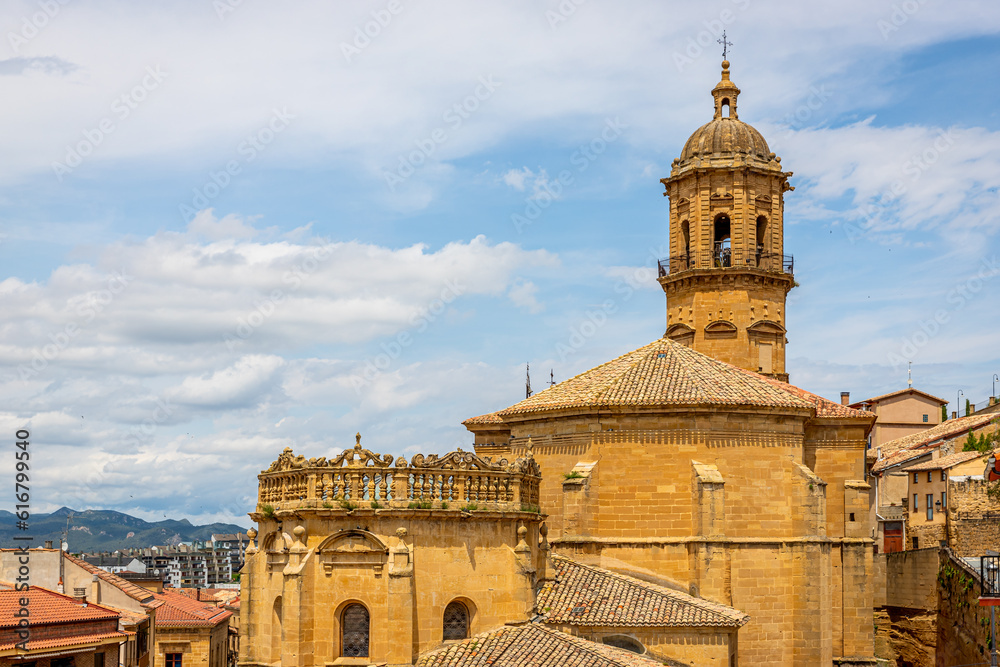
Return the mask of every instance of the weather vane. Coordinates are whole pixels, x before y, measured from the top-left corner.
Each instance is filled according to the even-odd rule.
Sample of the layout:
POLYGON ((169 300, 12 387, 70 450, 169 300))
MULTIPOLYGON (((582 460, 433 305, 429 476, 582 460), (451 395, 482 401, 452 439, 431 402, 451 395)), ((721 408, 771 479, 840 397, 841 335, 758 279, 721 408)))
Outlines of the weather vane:
POLYGON ((722 38, 716 42, 723 45, 723 59, 727 61, 727 47, 733 45, 733 42, 727 41, 726 37, 726 33, 727 32, 723 31, 722 38))

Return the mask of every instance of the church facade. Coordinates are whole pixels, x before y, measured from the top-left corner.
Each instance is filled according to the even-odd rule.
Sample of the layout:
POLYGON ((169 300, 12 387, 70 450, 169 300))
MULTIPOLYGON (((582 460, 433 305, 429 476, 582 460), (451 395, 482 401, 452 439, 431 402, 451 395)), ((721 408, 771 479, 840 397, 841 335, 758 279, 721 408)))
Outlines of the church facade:
POLYGON ((665 336, 502 410, 466 420, 476 451, 410 459, 376 455, 359 444, 333 459, 308 459, 286 450, 260 477, 259 500, 252 517, 259 524, 241 578, 241 666, 301 667, 340 664, 435 665, 800 665, 873 665, 872 560, 864 455, 874 417, 788 384, 785 363, 785 297, 794 284, 792 259, 783 254, 783 197, 790 177, 759 133, 736 116, 738 93, 724 61, 722 79, 712 92, 715 117, 692 135, 663 183, 670 200, 670 257, 660 263, 660 282, 668 299, 665 336))

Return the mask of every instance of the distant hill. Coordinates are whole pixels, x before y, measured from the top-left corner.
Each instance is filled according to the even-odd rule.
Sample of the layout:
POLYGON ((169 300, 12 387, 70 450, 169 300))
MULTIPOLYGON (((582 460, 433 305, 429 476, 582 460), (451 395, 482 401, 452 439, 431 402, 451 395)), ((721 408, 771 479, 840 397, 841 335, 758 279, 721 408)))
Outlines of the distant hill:
POLYGON ((196 540, 209 541, 212 534, 243 532, 243 528, 234 524, 216 523, 200 526, 192 525, 187 519, 150 522, 122 513, 108 510, 93 510, 77 511, 64 507, 50 514, 33 514, 29 521, 29 530, 21 531, 16 528, 16 517, 11 512, 0 510, 0 546, 7 548, 15 546, 12 537, 30 535, 35 539, 30 546, 42 546, 46 540, 52 540, 57 547, 67 524, 67 517, 72 514, 69 526, 68 541, 70 552, 112 551, 124 548, 142 548, 196 540))

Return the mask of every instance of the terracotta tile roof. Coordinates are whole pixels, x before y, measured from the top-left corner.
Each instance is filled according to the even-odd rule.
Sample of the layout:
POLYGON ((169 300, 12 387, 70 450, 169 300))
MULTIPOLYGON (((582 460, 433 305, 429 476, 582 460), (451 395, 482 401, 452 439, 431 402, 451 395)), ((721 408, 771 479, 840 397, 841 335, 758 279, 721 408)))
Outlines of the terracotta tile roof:
POLYGON ((741 627, 751 618, 738 610, 610 571, 579 563, 563 556, 553 555, 552 559, 556 574, 555 582, 545 582, 537 597, 536 609, 545 622, 584 626, 621 626, 690 627, 694 626, 741 627))
POLYGON ((521 626, 505 626, 450 645, 442 649, 422 655, 415 664, 419 667, 662 667, 662 663, 631 652, 582 639, 544 626, 538 623, 529 623, 521 626))
POLYGON ((68 596, 43 588, 32 586, 26 591, 0 591, 0 628, 16 627, 20 620, 13 615, 20 607, 19 598, 25 597, 29 598, 30 625, 116 619, 120 618, 117 612, 93 603, 81 603, 68 596))
POLYGON ((890 467, 923 455, 937 447, 940 443, 965 435, 968 431, 982 427, 988 424, 992 419, 996 419, 996 415, 986 414, 984 415, 973 415, 949 420, 925 430, 884 443, 880 447, 883 456, 871 468, 872 472, 878 473, 890 467))
POLYGON ((463 425, 474 424, 503 424, 503 419, 496 413, 490 413, 470 418, 463 421, 463 425))
POLYGON ((908 388, 892 392, 853 403, 851 405, 856 405, 869 404, 878 402, 907 393, 913 393, 922 395, 935 401, 942 405, 947 404, 949 401, 940 398, 923 391, 911 388, 908 388))
MULTIPOLYGON (((102 643, 120 642, 126 640, 136 633, 112 631, 104 633, 95 633, 40 640, 31 640, 26 644, 29 651, 84 645, 98 645, 102 643)), ((17 643, 0 644, 0 651, 11 651, 15 649, 17 643)), ((18 654, 24 654, 24 651, 17 651, 18 654)))
POLYGON ((710 405, 754 406, 812 409, 820 416, 874 419, 873 416, 827 400, 791 385, 771 379, 712 358, 664 337, 647 345, 544 390, 504 410, 467 420, 466 424, 491 423, 495 420, 522 414, 586 407, 620 407, 710 405))
POLYGON ((211 627, 227 621, 232 616, 232 612, 221 609, 213 604, 197 601, 172 590, 168 590, 154 595, 163 603, 156 613, 156 627, 211 627))
POLYGON ((129 597, 148 607, 154 607, 159 605, 152 592, 109 572, 101 569, 69 554, 64 552, 63 557, 90 573, 95 574, 102 580, 120 590, 129 597))
POLYGON ((963 452, 958 452, 929 461, 923 462, 906 468, 907 472, 927 471, 947 469, 959 464, 968 462, 978 458, 986 458, 990 452, 983 453, 976 451, 963 452))

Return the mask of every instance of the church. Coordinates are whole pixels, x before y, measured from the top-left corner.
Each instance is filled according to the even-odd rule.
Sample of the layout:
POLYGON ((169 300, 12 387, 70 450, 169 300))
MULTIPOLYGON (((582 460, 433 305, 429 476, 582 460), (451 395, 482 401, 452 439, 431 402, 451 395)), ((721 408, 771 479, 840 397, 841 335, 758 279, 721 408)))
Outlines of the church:
POLYGON ((472 434, 474 451, 395 459, 356 445, 333 458, 306 458, 287 449, 259 477, 259 494, 241 584, 240 666, 400 665, 447 666, 786 665, 873 665, 872 559, 864 456, 874 417, 788 384, 785 362, 787 293, 795 287, 793 258, 784 254, 783 199, 791 177, 760 133, 737 117, 738 86, 723 61, 721 80, 712 91, 714 117, 690 136, 663 183, 669 202, 670 256, 659 263, 659 280, 667 298, 664 336, 506 408, 462 422, 472 434))

